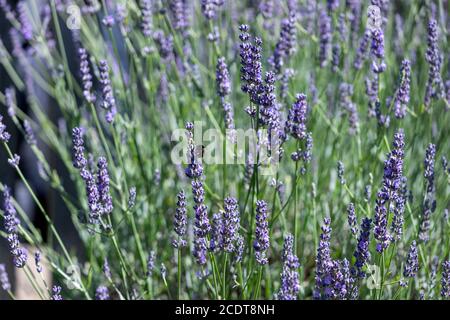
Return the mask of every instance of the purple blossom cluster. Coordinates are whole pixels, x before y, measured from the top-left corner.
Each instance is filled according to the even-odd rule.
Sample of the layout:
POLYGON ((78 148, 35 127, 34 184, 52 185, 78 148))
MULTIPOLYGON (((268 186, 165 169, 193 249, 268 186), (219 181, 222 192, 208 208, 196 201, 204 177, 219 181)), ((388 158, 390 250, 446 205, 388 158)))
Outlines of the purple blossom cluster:
MULTIPOLYGON (((403 276, 406 278, 415 278, 419 269, 419 264, 417 246, 415 241, 413 241, 408 252, 408 254, 406 262, 404 267, 403 276)), ((406 286, 406 285, 405 281, 400 285, 406 286)))
POLYGON ((7 240, 9 245, 9 249, 13 259, 13 264, 18 268, 23 268, 26 264, 28 253, 26 249, 22 247, 19 241, 19 235, 20 220, 18 219, 16 210, 13 204, 12 199, 9 188, 5 185, 3 192, 3 200, 4 222, 4 227, 7 234, 7 240))
POLYGON ((283 19, 281 23, 279 40, 277 41, 273 55, 270 57, 269 62, 274 69, 276 74, 280 74, 283 66, 290 55, 291 55, 295 52, 296 44, 296 21, 297 19, 295 13, 291 13, 288 18, 283 19))
POLYGON ((392 239, 387 227, 389 216, 392 206, 399 202, 400 193, 403 179, 403 168, 404 148, 405 146, 403 130, 399 129, 394 135, 393 148, 384 163, 384 171, 382 187, 378 192, 375 209, 374 228, 374 235, 377 242, 377 251, 382 252, 387 248, 392 239))
POLYGON ((300 282, 298 270, 300 266, 299 260, 295 254, 293 250, 294 246, 294 237, 290 234, 285 236, 282 255, 283 267, 281 275, 281 286, 277 295, 278 300, 296 300, 298 296, 300 289, 300 282))
POLYGON ((369 218, 364 218, 362 221, 356 249, 355 248, 354 256, 356 260, 354 266, 354 273, 356 277, 361 278, 366 278, 366 273, 362 270, 371 257, 369 249, 370 241, 371 228, 372 220, 369 218))
POLYGON ((7 291, 11 290, 11 284, 7 273, 5 264, 0 264, 0 286, 1 286, 3 290, 7 291))
POLYGON ((419 239, 424 242, 429 241, 429 235, 431 226, 430 223, 432 213, 436 210, 435 189, 435 175, 434 168, 435 164, 436 146, 431 143, 427 146, 424 162, 424 177, 426 181, 426 187, 419 229, 419 239))
POLYGON ((182 189, 177 196, 177 206, 173 224, 174 224, 174 230, 176 234, 177 234, 179 238, 173 241, 173 245, 175 248, 179 248, 183 247, 187 245, 186 241, 184 237, 186 233, 187 218, 186 199, 185 193, 182 189))
POLYGON ((93 85, 92 76, 89 64, 87 51, 83 48, 79 48, 78 50, 80 62, 80 71, 82 79, 83 90, 83 94, 85 98, 88 103, 92 103, 94 102, 96 97, 95 96, 92 91, 93 85))
POLYGON ((100 82, 102 86, 102 100, 103 98, 102 106, 107 112, 105 118, 108 123, 112 123, 117 112, 116 101, 114 97, 113 89, 111 83, 109 75, 109 69, 108 64, 106 60, 101 60, 99 63, 100 78, 100 82))
POLYGON ((84 153, 85 150, 83 137, 84 129, 80 127, 75 127, 72 131, 73 157, 73 164, 75 168, 79 170, 81 178, 84 180, 89 210, 89 223, 94 224, 99 224, 101 216, 109 214, 112 212, 113 208, 112 198, 110 194, 110 179, 109 177, 107 160, 103 157, 99 157, 97 166, 98 170, 98 175, 92 172, 93 168, 88 166, 88 162, 84 153))
POLYGON ((327 300, 342 300, 347 298, 352 295, 354 280, 351 274, 349 263, 347 259, 339 260, 335 260, 331 258, 330 239, 331 241, 331 221, 329 218, 325 218, 322 227, 322 232, 320 238, 319 245, 317 250, 316 263, 315 286, 313 294, 314 299, 327 300))
POLYGON ((267 203, 263 200, 258 200, 256 203, 256 218, 255 239, 253 243, 253 247, 255 251, 256 260, 259 264, 264 265, 268 263, 267 252, 269 245, 269 241, 268 216, 268 212, 267 203))
POLYGON ((442 59, 438 44, 438 25, 436 20, 433 19, 428 22, 428 35, 427 39, 428 47, 425 56, 425 58, 429 65, 429 70, 427 83, 425 93, 424 102, 425 106, 429 107, 432 99, 436 97, 439 97, 444 94, 443 82, 441 76, 440 71, 442 64, 442 59))
POLYGON ((404 59, 401 66, 400 73, 400 85, 396 94, 394 102, 394 111, 396 118, 400 119, 405 117, 406 113, 406 109, 409 102, 410 96, 410 85, 411 69, 410 60, 404 59))

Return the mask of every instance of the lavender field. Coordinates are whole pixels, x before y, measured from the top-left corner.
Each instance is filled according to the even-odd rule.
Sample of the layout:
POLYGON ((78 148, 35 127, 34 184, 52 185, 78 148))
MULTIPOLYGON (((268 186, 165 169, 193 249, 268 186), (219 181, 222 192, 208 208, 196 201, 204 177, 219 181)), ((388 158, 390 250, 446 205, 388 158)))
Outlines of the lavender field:
POLYGON ((87 299, 106 300, 176 299, 189 300, 283 300, 450 299, 450 127, 449 2, 445 0, 399 1, 311 0, 64 0, 14 1, 0 0, 0 271, 0 291, 5 299, 23 299, 18 283, 27 282, 33 298, 59 300, 87 299))

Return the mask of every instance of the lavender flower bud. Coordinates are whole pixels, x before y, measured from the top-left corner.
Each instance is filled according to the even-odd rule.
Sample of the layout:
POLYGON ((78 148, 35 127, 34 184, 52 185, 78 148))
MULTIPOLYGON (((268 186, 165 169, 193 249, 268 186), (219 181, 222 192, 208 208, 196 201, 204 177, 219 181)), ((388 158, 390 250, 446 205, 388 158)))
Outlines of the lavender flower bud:
POLYGON ((228 69, 224 57, 220 57, 217 62, 216 69, 216 75, 217 91, 218 95, 222 98, 230 94, 231 90, 231 86, 228 69))
POLYGON ((406 59, 402 61, 400 73, 400 85, 394 101, 394 112, 396 117, 400 119, 406 115, 406 108, 410 98, 410 86, 411 68, 409 60, 406 59))
POLYGON ((56 285, 52 287, 52 293, 51 300, 63 300, 63 299, 60 293, 61 293, 62 288, 60 286, 56 286, 56 285))
POLYGON ((106 60, 102 60, 99 62, 100 78, 100 82, 102 86, 102 95, 103 101, 102 106, 107 112, 105 118, 108 123, 112 123, 117 112, 116 103, 113 92, 109 75, 109 68, 106 60))
POLYGON ((108 288, 105 286, 101 285, 96 289, 95 298, 97 300, 110 300, 110 297, 108 288))
POLYGON ((183 247, 187 245, 185 240, 182 238, 186 235, 187 218, 186 199, 185 194, 183 190, 178 193, 177 198, 178 198, 176 212, 174 218, 174 229, 175 233, 179 236, 179 239, 174 241, 174 247, 177 248, 183 247))
POLYGON ((11 286, 7 272, 6 273, 6 268, 4 264, 0 264, 0 284, 3 290, 8 291, 10 291, 11 290, 11 286))
POLYGON ((213 214, 211 230, 209 250, 212 252, 216 252, 220 251, 223 247, 222 232, 221 232, 223 228, 223 212, 221 211, 218 213, 213 214))
POLYGON ((450 298, 450 260, 449 260, 442 262, 442 269, 441 288, 441 296, 446 299, 450 298))
POLYGON ((288 57, 294 53, 296 46, 296 17, 293 12, 288 18, 282 20, 281 25, 280 36, 275 48, 274 52, 272 56, 269 60, 269 64, 270 63, 274 69, 276 74, 280 74, 282 68, 288 57))
POLYGON ((239 211, 238 204, 236 199, 232 197, 228 197, 223 201, 225 202, 222 223, 221 236, 222 234, 222 242, 221 247, 225 251, 230 253, 235 250, 235 241, 239 231, 240 221, 240 216, 239 211))
POLYGON ((130 187, 129 192, 128 205, 128 209, 132 209, 135 205, 136 201, 136 195, 137 195, 136 191, 136 187, 132 186, 134 187, 130 187))
POLYGON ((356 249, 354 253, 354 257, 356 258, 355 265, 356 270, 355 271, 357 277, 361 278, 365 278, 367 276, 363 270, 364 265, 369 261, 371 256, 369 250, 370 238, 371 226, 372 220, 368 218, 364 218, 362 221, 356 249))
POLYGON ((152 277, 153 271, 155 267, 155 259, 156 255, 154 251, 151 251, 148 257, 147 262, 147 271, 146 273, 148 278, 152 277))
POLYGON ((89 211, 89 223, 94 224, 98 224, 100 218, 102 207, 101 209, 100 197, 97 184, 96 183, 94 175, 90 171, 85 168, 83 168, 80 173, 81 176, 85 183, 85 186, 88 203, 89 211))
POLYGON ((430 144, 427 148, 424 162, 425 170, 424 176, 426 180, 426 189, 425 198, 423 204, 420 226, 419 227, 419 239, 425 242, 429 240, 429 235, 431 215, 436 209, 435 191, 434 180, 434 166, 435 160, 436 148, 434 144, 430 144))
POLYGON ((41 264, 41 253, 40 251, 36 251, 35 254, 35 262, 36 270, 38 273, 42 273, 43 269, 42 265, 41 264))
POLYGON ((9 246, 11 255, 13 256, 13 263, 17 268, 21 268, 25 267, 28 256, 28 251, 24 248, 20 247, 20 244, 19 239, 17 233, 12 233, 8 235, 7 239, 9 246))
POLYGON ((367 57, 367 53, 369 45, 370 34, 371 33, 367 30, 364 34, 361 40, 360 45, 356 53, 355 58, 354 65, 355 69, 360 70, 362 67, 363 63, 367 57))
POLYGON ((5 89, 5 95, 4 93, 5 99, 5 104, 7 108, 7 112, 10 118, 14 118, 16 114, 15 115, 15 110, 17 103, 16 104, 15 89, 12 87, 10 87, 5 89))
POLYGON ((263 200, 258 200, 256 203, 256 220, 255 239, 253 245, 255 251, 255 255, 256 259, 259 264, 264 265, 268 263, 267 255, 267 251, 269 247, 269 241, 268 216, 268 212, 267 203, 263 200))
POLYGON ((88 103, 91 103, 95 101, 95 96, 92 92, 92 88, 93 86, 91 70, 90 70, 87 52, 85 48, 79 48, 78 50, 80 62, 80 72, 82 77, 83 93, 83 94, 85 98, 88 103))
POLYGON ((141 10, 141 29, 145 37, 151 37, 153 29, 152 16, 151 0, 140 0, 139 2, 139 6, 141 10))
POLYGON ((110 214, 113 210, 113 205, 112 198, 110 194, 110 180, 108 170, 108 166, 106 158, 102 157, 99 157, 98 162, 98 168, 97 187, 99 195, 100 200, 102 205, 101 214, 110 214))
POLYGON ((26 41, 28 41, 32 40, 33 36, 33 32, 31 23, 27 13, 27 10, 25 1, 20 1, 17 6, 18 16, 18 17, 20 24, 20 31, 23 37, 26 41))
POLYGON ((331 46, 331 41, 332 37, 331 30, 331 19, 325 10, 321 10, 319 18, 319 36, 320 40, 319 55, 320 67, 322 68, 326 65, 329 58, 331 46))
POLYGON ((183 31, 189 26, 187 8, 188 4, 187 1, 183 0, 172 0, 170 4, 170 9, 173 17, 174 23, 174 29, 183 31))
POLYGON ((348 220, 349 225, 351 229, 352 234, 355 235, 357 234, 357 220, 355 212, 355 208, 353 203, 350 203, 347 208, 348 220))
POLYGON ((432 98, 438 96, 437 90, 440 89, 443 96, 444 92, 443 84, 441 76, 440 71, 442 64, 442 59, 438 45, 438 27, 435 19, 429 21, 428 28, 428 36, 427 40, 428 46, 425 57, 429 65, 428 79, 425 92, 424 103, 427 108, 430 104, 432 98))
POLYGON ((80 169, 85 168, 87 164, 87 161, 84 154, 84 143, 83 136, 84 132, 83 128, 79 127, 75 127, 72 131, 73 154, 73 164, 75 168, 80 169))
POLYGON ((105 256, 102 269, 103 273, 107 279, 111 281, 112 277, 111 271, 108 260, 105 256))
POLYGON ((7 143, 9 140, 11 136, 10 135, 6 130, 6 125, 4 125, 3 120, 2 122, 3 118, 0 114, 0 142, 7 143))
POLYGON ((342 185, 346 184, 346 180, 344 175, 345 173, 345 169, 344 165, 342 161, 338 161, 337 165, 338 177, 342 185))
POLYGON ((234 255, 233 263, 236 264, 242 262, 242 259, 245 247, 244 242, 244 238, 243 236, 238 234, 236 237, 236 239, 234 255))
POLYGON ((291 134, 294 138, 300 140, 306 138, 306 124, 307 108, 306 95, 301 93, 297 95, 296 100, 289 111, 288 117, 286 123, 286 128, 287 132, 291 134))
POLYGON ((5 231, 9 234, 16 233, 18 232, 18 228, 20 224, 20 221, 17 216, 16 210, 13 204, 10 192, 10 189, 6 186, 5 185, 3 192, 3 196, 4 200, 3 204, 4 218, 4 225, 5 231))
POLYGON ((20 162, 20 156, 16 154, 14 154, 12 158, 8 159, 8 164, 12 166, 13 167, 18 167, 20 162))
POLYGON ((353 95, 353 85, 345 83, 341 83, 339 87, 340 101, 341 106, 347 111, 348 115, 349 129, 349 133, 353 135, 358 131, 359 125, 359 118, 356 104, 352 102, 351 96, 353 95))
POLYGON ((324 218, 324 223, 321 228, 322 230, 320 237, 319 245, 317 250, 316 263, 315 286, 313 296, 316 299, 320 299, 325 297, 326 293, 326 289, 330 284, 330 275, 331 269, 333 265, 331 258, 330 249, 331 229, 330 225, 332 221, 328 218, 324 218))
POLYGON ((23 127, 24 125, 25 137, 25 138, 28 144, 32 146, 37 144, 37 140, 36 139, 31 125, 29 121, 28 120, 24 120, 23 127))
POLYGON ((294 238, 290 233, 285 237, 284 241, 282 257, 283 264, 283 268, 281 276, 281 286, 276 298, 280 300, 296 300, 300 289, 300 283, 299 279, 298 268, 301 266, 297 257, 293 252, 294 238))

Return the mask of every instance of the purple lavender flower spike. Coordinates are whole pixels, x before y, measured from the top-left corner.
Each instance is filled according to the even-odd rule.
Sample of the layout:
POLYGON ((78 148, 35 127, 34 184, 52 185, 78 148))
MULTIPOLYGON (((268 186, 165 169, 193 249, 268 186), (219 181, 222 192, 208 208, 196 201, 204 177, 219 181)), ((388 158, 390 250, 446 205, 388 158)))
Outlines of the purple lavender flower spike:
POLYGON ((268 212, 267 203, 263 200, 258 200, 256 203, 256 220, 255 239, 253 245, 255 251, 255 255, 256 259, 259 264, 264 265, 268 263, 267 252, 269 245, 269 241, 268 216, 268 212))
POLYGON ((11 286, 7 272, 4 264, 0 264, 0 285, 4 291, 9 291, 11 290, 11 286))
POLYGON ((353 235, 356 235, 358 230, 357 229, 357 220, 355 212, 355 208, 353 203, 350 203, 347 207, 348 221, 351 231, 353 235))
POLYGON ((337 174, 340 181, 340 184, 344 185, 345 183, 346 185, 345 173, 345 169, 344 165, 342 161, 338 161, 337 166, 337 174))
MULTIPOLYGON (((17 104, 16 102, 15 89, 12 87, 10 87, 5 89, 5 94, 4 92, 5 100, 5 104, 7 108, 7 112, 10 118, 14 118, 16 114, 15 113, 15 109, 17 104)), ((0 56, 1 58, 1 53, 0 56)))
POLYGON ((224 57, 220 57, 217 62, 216 69, 216 74, 217 92, 220 97, 223 98, 228 95, 229 95, 231 91, 231 87, 230 78, 227 66, 224 57))
POLYGON ((107 279, 111 281, 112 277, 111 271, 108 260, 105 256, 102 269, 103 273, 107 279))
POLYGON ((13 263, 17 268, 21 268, 25 267, 27 260, 28 256, 28 252, 25 248, 21 247, 17 233, 12 233, 8 235, 7 239, 9 246, 10 252, 13 257, 13 263))
POLYGON ((434 174, 435 157, 436 151, 436 146, 433 144, 429 144, 427 148, 424 162, 425 170, 424 177, 426 180, 426 189, 425 198, 423 204, 420 226, 419 227, 419 239, 424 242, 429 240, 429 235, 431 215, 436 209, 435 191, 434 174))
POLYGON ((244 238, 243 236, 238 234, 236 238, 235 248, 234 253, 233 264, 236 264, 242 262, 243 255, 245 247, 244 242, 244 238))
POLYGON ((384 72, 386 68, 386 65, 384 61, 384 35, 382 30, 380 29, 373 29, 371 33, 372 40, 371 45, 371 53, 374 59, 372 63, 372 71, 377 74, 384 72))
POLYGON ((173 39, 172 35, 168 35, 166 36, 162 30, 158 30, 154 32, 153 38, 154 40, 158 46, 159 52, 162 58, 166 60, 168 60, 173 57, 173 39))
POLYGON ((113 205, 112 198, 110 194, 110 180, 108 171, 107 162, 106 158, 100 157, 98 160, 98 168, 97 187, 100 200, 102 205, 101 214, 110 214, 113 210, 113 205))
POLYGON ((324 218, 324 222, 321 228, 322 230, 320 237, 319 245, 317 250, 316 263, 315 286, 313 294, 314 299, 319 299, 324 298, 324 294, 326 291, 327 286, 329 286, 331 281, 329 274, 333 265, 330 252, 331 226, 330 228, 331 220, 328 218, 324 218))
POLYGON ((83 139, 84 129, 80 127, 75 127, 72 131, 73 156, 73 164, 75 168, 80 169, 85 168, 87 164, 87 159, 85 158, 84 151, 84 141, 83 139))
POLYGON ((402 129, 399 129, 394 135, 393 148, 385 161, 383 180, 382 186, 377 195, 375 210, 375 223, 374 234, 377 241, 377 251, 380 252, 384 251, 392 240, 392 238, 387 229, 387 224, 389 217, 389 213, 391 209, 390 203, 395 203, 401 195, 400 193, 403 179, 403 163, 405 142, 404 141, 404 134, 402 129))
POLYGON ((63 300, 62 295, 61 297, 61 292, 62 288, 60 286, 54 285, 52 288, 52 293, 51 300, 63 300))
POLYGON ((363 218, 361 225, 360 234, 359 234, 357 246, 354 253, 354 257, 356 258, 355 265, 355 273, 357 277, 361 278, 365 278, 367 276, 363 270, 364 265, 369 261, 371 256, 369 250, 370 238, 371 226, 372 220, 368 218, 363 218))
POLYGON ((195 258, 197 263, 200 265, 204 265, 206 264, 207 250, 208 246, 206 237, 196 237, 194 240, 194 250, 193 254, 195 258))
POLYGON ((33 33, 32 26, 27 13, 27 10, 25 1, 20 1, 17 5, 18 17, 20 24, 20 31, 23 37, 26 41, 30 41, 33 37, 33 33))
POLYGON ((319 33, 320 37, 319 58, 321 68, 325 67, 329 58, 331 46, 331 41, 332 37, 331 30, 331 19, 325 10, 321 10, 319 18, 319 33))
POLYGON ((139 6, 141 10, 141 29, 145 37, 151 37, 153 32, 152 11, 152 7, 151 0, 140 0, 139 2, 139 6))
POLYGON ((441 288, 441 296, 446 299, 450 298, 450 260, 449 260, 442 262, 442 269, 441 288))
POLYGON ((359 117, 357 107, 355 103, 353 102, 351 97, 353 94, 353 85, 346 83, 342 83, 339 87, 340 102, 341 106, 347 111, 348 115, 349 129, 349 133, 353 135, 356 134, 359 128, 359 117))
POLYGON ((114 96, 112 87, 109 75, 109 68, 106 60, 102 60, 99 62, 100 78, 100 82, 102 86, 102 95, 103 101, 102 106, 107 112, 105 118, 108 123, 112 123, 117 112, 116 102, 114 96))
POLYGON ((273 54, 269 61, 274 69, 276 74, 280 74, 283 66, 290 55, 294 53, 296 46, 296 17, 295 13, 291 13, 289 17, 282 20, 281 25, 280 35, 273 54))
POLYGON ((403 276, 407 278, 414 278, 416 275, 418 271, 419 267, 418 255, 416 242, 414 240, 411 245, 409 250, 407 260, 404 269, 403 276))
POLYGON ((339 69, 340 60, 341 54, 341 48, 339 44, 340 43, 337 43, 333 45, 332 50, 332 58, 331 62, 332 68, 332 70, 335 74, 339 69))
POLYGON ((4 225, 5 231, 9 234, 16 233, 18 232, 18 228, 20 224, 20 221, 17 216, 16 210, 13 204, 11 196, 9 187, 5 186, 3 192, 3 196, 4 200, 3 204, 4 218, 4 225))
POLYGON ((223 214, 221 236, 222 234, 222 246, 223 250, 229 253, 233 252, 235 249, 235 241, 238 234, 240 223, 240 217, 238 205, 237 200, 233 197, 227 197, 224 201, 224 210, 223 214))
POLYGON ((241 42, 240 47, 241 69, 241 80, 242 82, 241 89, 244 93, 248 93, 251 101, 256 104, 259 104, 259 92, 262 82, 261 50, 262 41, 258 38, 254 38, 254 44, 250 38, 248 25, 242 25, 238 28, 241 32, 239 36, 241 42))
POLYGON ((36 270, 38 273, 42 273, 43 269, 41 262, 41 253, 40 251, 36 251, 35 254, 35 264, 36 270))
POLYGON ((83 94, 85 98, 88 103, 91 103, 95 101, 95 96, 92 91, 93 84, 91 71, 89 65, 88 57, 86 49, 82 48, 79 48, 78 50, 80 62, 80 71, 82 79, 83 90, 83 94))
POLYGON ((213 214, 212 221, 210 236, 210 241, 209 250, 212 252, 216 252, 220 251, 223 247, 222 233, 223 225, 223 211, 219 211, 218 213, 213 214))
POLYGON ((23 127, 24 125, 25 138, 28 144, 32 146, 37 144, 37 140, 36 139, 31 125, 29 121, 28 120, 24 120, 23 127))
POLYGON ((360 70, 362 67, 363 63, 367 58, 367 53, 369 45, 370 36, 370 32, 367 30, 364 34, 361 40, 360 45, 357 51, 356 52, 354 64, 355 69, 360 70))
POLYGON ((11 136, 10 135, 6 130, 6 124, 5 126, 3 122, 3 118, 0 114, 0 142, 7 143, 9 140, 11 136))
POLYGON ((209 20, 216 18, 217 10, 224 4, 224 0, 201 0, 201 10, 204 16, 209 20))
POLYGON ((283 267, 281 277, 281 286, 276 298, 280 300, 296 300, 298 296, 300 289, 300 282, 299 278, 298 269, 300 266, 299 260, 293 251, 294 241, 294 237, 289 233, 284 240, 283 251, 282 255, 283 267))
POLYGON ((188 16, 188 12, 187 14, 188 9, 187 6, 188 4, 186 0, 172 0, 170 3, 170 10, 171 10, 174 22, 174 28, 175 30, 179 30, 183 32, 186 30, 189 25, 188 16))
POLYGON ((102 210, 100 201, 100 197, 97 184, 94 176, 87 168, 81 168, 80 174, 85 183, 85 187, 88 201, 89 213, 89 223, 94 224, 98 224, 101 214, 101 210, 102 210))
POLYGON ((147 262, 147 273, 146 271, 147 277, 152 277, 155 266, 155 261, 156 255, 154 251, 151 251, 148 257, 147 262))
POLYGON ((427 40, 428 46, 426 53, 425 58, 429 65, 428 79, 425 92, 424 103, 427 108, 430 105, 432 98, 437 97, 444 95, 444 87, 440 71, 442 64, 442 59, 438 45, 438 25, 436 20, 433 19, 429 21, 428 28, 428 36, 427 40), (441 92, 437 93, 439 89, 441 92))
POLYGON ((306 95, 302 93, 297 94, 296 101, 292 106, 289 112, 286 124, 286 128, 288 133, 296 139, 300 140, 306 138, 306 126, 307 106, 306 95))
MULTIPOLYGON (((392 239, 394 242, 400 240, 403 233, 404 217, 404 215, 406 200, 407 195, 403 191, 402 193, 398 195, 394 201, 394 212, 391 227, 392 235, 392 239)), ((406 181, 406 177, 404 177, 405 182, 406 181)))
POLYGON ((110 300, 110 297, 108 288, 105 286, 101 285, 96 289, 95 298, 97 300, 110 300))
POLYGON ((395 97, 394 106, 394 111, 396 118, 400 119, 405 117, 406 113, 406 108, 410 98, 410 86, 411 68, 409 60, 405 59, 402 62, 400 73, 400 85, 397 93, 395 97))
POLYGON ((128 209, 132 209, 135 206, 136 202, 136 197, 137 193, 136 191, 136 187, 132 186, 134 187, 130 187, 129 192, 128 205, 128 209))
POLYGON ((182 189, 177 196, 177 205, 176 212, 174 218, 174 232, 178 235, 179 239, 175 240, 173 244, 175 248, 183 247, 187 245, 186 241, 184 237, 186 233, 187 219, 186 198, 185 194, 182 189))

